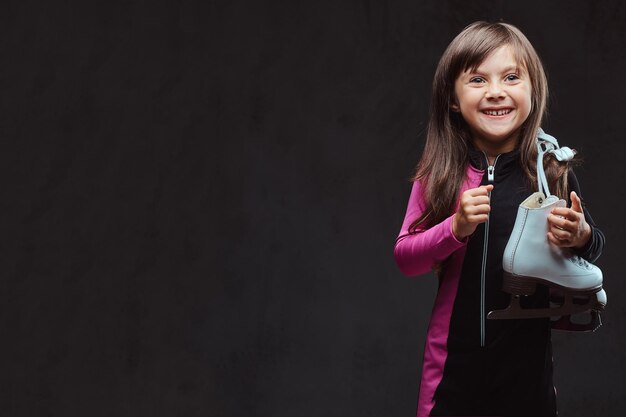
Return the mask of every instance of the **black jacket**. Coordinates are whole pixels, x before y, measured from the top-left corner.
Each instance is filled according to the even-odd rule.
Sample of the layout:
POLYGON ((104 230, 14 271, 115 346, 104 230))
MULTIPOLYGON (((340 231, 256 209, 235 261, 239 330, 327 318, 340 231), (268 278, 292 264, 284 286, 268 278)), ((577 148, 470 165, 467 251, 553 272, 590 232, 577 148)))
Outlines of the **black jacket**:
MULTIPOLYGON (((489 224, 481 224, 469 239, 451 317, 447 346, 448 354, 442 379, 435 392, 435 405, 430 415, 451 415, 556 416, 556 395, 552 380, 551 319, 486 320, 488 311, 507 308, 511 296, 501 290, 503 273, 502 264, 503 253, 514 225, 519 204, 536 190, 529 186, 520 164, 518 150, 499 155, 494 165, 493 181, 489 181, 486 156, 480 151, 471 149, 470 160, 473 167, 486 171, 480 185, 495 184, 491 196, 491 208, 489 224), (483 262, 486 268, 483 281, 483 262)), ((593 263, 600 255, 605 243, 605 236, 596 226, 583 203, 585 217, 592 230, 592 236, 584 248, 577 251, 578 255, 593 263)), ((523 300, 523 307, 547 307, 549 303, 549 288, 539 285, 536 293, 523 300)), ((581 196, 579 184, 574 173, 570 171, 568 181, 570 190, 581 196)))

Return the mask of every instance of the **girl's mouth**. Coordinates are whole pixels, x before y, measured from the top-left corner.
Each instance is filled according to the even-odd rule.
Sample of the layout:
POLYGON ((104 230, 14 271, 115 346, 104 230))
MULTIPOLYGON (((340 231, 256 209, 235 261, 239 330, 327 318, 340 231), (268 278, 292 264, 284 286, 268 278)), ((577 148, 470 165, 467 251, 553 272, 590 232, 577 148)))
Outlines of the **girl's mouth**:
POLYGON ((501 109, 499 110, 487 110, 481 111, 485 114, 491 116, 503 116, 508 114, 513 110, 511 109, 501 109))

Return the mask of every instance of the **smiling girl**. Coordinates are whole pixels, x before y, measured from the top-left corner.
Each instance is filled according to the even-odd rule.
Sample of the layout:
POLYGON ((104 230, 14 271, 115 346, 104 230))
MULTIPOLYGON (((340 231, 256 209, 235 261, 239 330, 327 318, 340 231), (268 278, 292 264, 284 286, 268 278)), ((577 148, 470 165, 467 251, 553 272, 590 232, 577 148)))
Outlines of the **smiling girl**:
MULTIPOLYGON (((412 276, 435 270, 440 282, 427 334, 417 416, 556 416, 556 395, 552 375, 551 323, 549 319, 486 320, 486 312, 507 307, 510 295, 502 291, 502 256, 513 227, 519 204, 536 189, 536 137, 546 112, 547 82, 541 62, 530 42, 517 28, 509 24, 477 22, 466 28, 451 42, 439 62, 434 79, 431 109, 425 149, 417 168, 405 218, 393 252, 402 273, 412 276)), ((578 182, 568 163, 549 156, 544 163, 551 189, 561 198, 570 198, 571 207, 556 209, 548 219, 548 239, 557 246, 569 248, 582 258, 593 262, 603 250, 604 237, 582 204, 578 182)), ((524 301, 530 306, 545 307, 549 302, 548 287, 540 287, 524 301)))

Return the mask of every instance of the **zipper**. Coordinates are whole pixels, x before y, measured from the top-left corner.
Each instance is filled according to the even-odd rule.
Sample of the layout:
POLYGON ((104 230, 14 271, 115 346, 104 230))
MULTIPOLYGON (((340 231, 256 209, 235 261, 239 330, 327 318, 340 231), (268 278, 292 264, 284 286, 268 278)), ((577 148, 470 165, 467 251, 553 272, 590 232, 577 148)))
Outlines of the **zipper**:
MULTIPOLYGON (((481 347, 485 347, 486 330, 485 297, 486 275, 487 253, 488 247, 490 214, 485 224, 483 251, 481 273, 481 283, 480 306, 480 343, 481 347)), ((493 183, 495 176, 495 166, 500 155, 496 156, 493 165, 489 165, 489 161, 487 155, 483 152, 488 166, 487 171, 489 183, 493 183)), ((488 197, 491 198, 491 192, 489 192, 488 197)))

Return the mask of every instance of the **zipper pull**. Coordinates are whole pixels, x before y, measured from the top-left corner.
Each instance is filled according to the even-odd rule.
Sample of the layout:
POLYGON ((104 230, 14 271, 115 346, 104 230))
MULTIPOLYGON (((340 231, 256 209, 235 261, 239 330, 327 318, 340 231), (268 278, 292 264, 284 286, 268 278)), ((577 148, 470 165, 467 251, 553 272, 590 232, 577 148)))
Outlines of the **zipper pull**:
POLYGON ((488 180, 489 182, 493 182, 494 180, 494 173, 495 169, 494 165, 490 165, 489 167, 488 165, 488 180))

